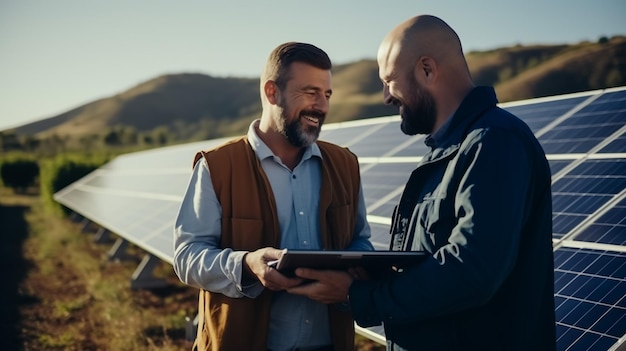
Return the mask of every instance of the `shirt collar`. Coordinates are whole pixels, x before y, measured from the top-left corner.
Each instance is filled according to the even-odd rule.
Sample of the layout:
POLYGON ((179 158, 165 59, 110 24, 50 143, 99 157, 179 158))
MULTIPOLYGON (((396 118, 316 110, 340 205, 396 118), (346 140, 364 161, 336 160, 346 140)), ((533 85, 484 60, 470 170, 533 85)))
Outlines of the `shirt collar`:
POLYGON ((446 133, 451 123, 452 117, 453 116, 449 116, 442 126, 436 131, 430 135, 428 135, 425 139, 425 144, 428 146, 436 146, 446 133))
MULTIPOLYGON (((250 125, 248 130, 247 137, 252 148, 256 153, 259 160, 263 160, 267 158, 279 158, 271 150, 262 140, 258 135, 255 128, 259 126, 260 120, 256 118, 250 125)), ((317 144, 313 143, 311 146, 306 147, 301 162, 309 159, 314 156, 322 158, 321 152, 317 144)))

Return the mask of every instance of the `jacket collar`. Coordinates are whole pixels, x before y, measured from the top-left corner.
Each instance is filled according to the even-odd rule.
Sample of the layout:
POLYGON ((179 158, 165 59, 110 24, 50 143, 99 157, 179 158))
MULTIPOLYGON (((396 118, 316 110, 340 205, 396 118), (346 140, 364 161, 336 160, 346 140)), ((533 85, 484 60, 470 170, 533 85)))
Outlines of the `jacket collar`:
POLYGON ((459 146, 468 132, 471 125, 486 111, 496 106, 498 102, 493 87, 480 86, 472 89, 463 100, 459 107, 451 117, 434 133, 425 138, 425 144, 431 148, 432 154, 427 157, 430 161, 435 158, 444 157, 455 151, 459 146))

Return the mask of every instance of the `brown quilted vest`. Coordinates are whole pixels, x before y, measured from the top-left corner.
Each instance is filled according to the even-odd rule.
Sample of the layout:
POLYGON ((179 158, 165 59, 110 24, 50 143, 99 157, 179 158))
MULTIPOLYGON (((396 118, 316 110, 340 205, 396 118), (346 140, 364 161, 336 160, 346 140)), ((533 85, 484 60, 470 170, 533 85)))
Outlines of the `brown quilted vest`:
MULTIPOLYGON (((221 248, 250 251, 265 247, 280 247, 280 231, 274 197, 270 184, 255 153, 249 144, 247 137, 240 137, 209 151, 196 153, 194 165, 203 155, 208 163, 214 188, 222 209, 221 248)), ((230 298, 218 293, 201 290, 199 296, 199 320, 197 337, 194 345, 198 351, 266 350, 270 305, 272 292, 267 289, 255 299, 245 298, 230 298)), ((326 142, 318 141, 322 156, 322 178, 320 198, 320 233, 324 249, 344 249, 351 243, 355 224, 359 192, 359 168, 356 156, 348 150, 326 142)), ((333 305, 329 305, 329 315, 332 336, 336 351, 354 350, 354 323, 351 313, 337 310, 333 305)))

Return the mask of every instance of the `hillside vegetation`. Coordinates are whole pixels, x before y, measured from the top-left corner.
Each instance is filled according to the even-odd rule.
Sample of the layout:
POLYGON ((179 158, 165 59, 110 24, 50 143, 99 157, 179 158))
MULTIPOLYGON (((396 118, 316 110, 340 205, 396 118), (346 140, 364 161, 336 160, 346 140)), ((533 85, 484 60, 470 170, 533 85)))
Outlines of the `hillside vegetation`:
MULTIPOLYGON (((40 146, 88 150, 102 145, 139 145, 143 148, 187 141, 207 139, 243 133, 251 119, 259 116, 261 107, 258 90, 258 79, 229 77, 222 78, 199 74, 174 74, 157 77, 118 94, 83 105, 59 115, 19 127, 11 131, 0 132, 0 145, 26 145, 33 149, 40 146)), ((584 42, 573 45, 553 45, 517 46, 488 51, 466 53, 467 61, 476 84, 494 86, 501 102, 626 85, 626 37, 619 36, 611 38, 602 38, 596 42, 584 42)), ((382 104, 382 86, 379 79, 376 61, 372 59, 334 66, 333 71, 333 97, 327 123, 396 114, 398 109, 382 104)))

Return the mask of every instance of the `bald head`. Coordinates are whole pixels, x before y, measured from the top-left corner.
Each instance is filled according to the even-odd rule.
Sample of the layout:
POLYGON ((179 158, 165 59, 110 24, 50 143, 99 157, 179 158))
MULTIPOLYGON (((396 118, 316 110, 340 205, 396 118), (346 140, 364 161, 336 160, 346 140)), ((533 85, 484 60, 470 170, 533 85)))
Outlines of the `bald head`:
POLYGON ((396 66, 400 69, 409 68, 422 56, 432 57, 439 65, 454 67, 460 65, 466 67, 465 61, 459 37, 449 25, 439 18, 431 15, 421 15, 409 19, 394 28, 385 38, 379 47, 378 58, 379 65, 396 66))
POLYGON ((439 18, 428 14, 411 18, 394 28, 383 40, 378 51, 379 74, 384 86, 383 94, 385 103, 399 106, 405 127, 404 132, 430 133, 438 129, 456 109, 464 98, 474 86, 471 78, 458 35, 449 25, 439 18))

